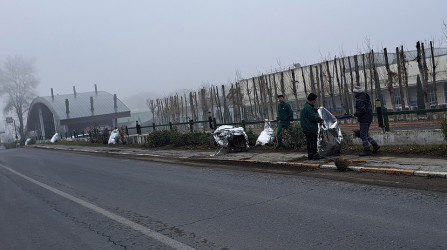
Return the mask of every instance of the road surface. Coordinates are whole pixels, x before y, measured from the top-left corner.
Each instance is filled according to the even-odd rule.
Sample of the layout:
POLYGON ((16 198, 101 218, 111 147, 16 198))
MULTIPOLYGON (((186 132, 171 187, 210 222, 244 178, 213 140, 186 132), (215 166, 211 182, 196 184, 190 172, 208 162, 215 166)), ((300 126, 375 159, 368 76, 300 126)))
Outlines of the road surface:
POLYGON ((301 175, 281 174, 200 166, 160 163, 56 151, 23 148, 0 151, 0 245, 4 249, 248 249, 442 249, 447 245, 447 193, 438 192, 372 185, 316 178, 301 175))

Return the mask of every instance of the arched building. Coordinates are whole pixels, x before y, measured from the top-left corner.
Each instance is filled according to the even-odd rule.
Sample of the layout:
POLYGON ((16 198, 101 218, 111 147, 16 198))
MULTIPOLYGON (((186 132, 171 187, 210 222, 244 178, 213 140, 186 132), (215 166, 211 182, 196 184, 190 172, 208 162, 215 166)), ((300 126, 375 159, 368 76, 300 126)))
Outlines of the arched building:
POLYGON ((103 91, 97 91, 95 86, 95 92, 77 93, 74 87, 74 94, 54 95, 51 88, 51 96, 39 97, 35 98, 31 104, 28 114, 27 125, 27 131, 37 136, 41 136, 45 138, 51 138, 55 132, 63 134, 74 130, 79 131, 96 126, 105 126, 113 128, 117 125, 117 118, 130 117, 130 109, 114 95, 103 91))

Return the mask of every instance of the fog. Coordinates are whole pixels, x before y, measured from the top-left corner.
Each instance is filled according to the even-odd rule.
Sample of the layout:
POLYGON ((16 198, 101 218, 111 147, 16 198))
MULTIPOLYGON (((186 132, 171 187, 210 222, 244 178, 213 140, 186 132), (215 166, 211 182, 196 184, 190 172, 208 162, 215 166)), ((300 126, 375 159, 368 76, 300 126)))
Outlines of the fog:
POLYGON ((15 0, 0 0, 0 59, 17 55, 34 59, 40 84, 36 93, 41 96, 50 95, 50 87, 57 94, 71 93, 74 84, 78 92, 93 91, 96 83, 99 89, 118 94, 121 99, 146 92, 162 96, 180 89, 196 89, 204 85, 233 83, 237 72, 246 78, 298 63, 302 65, 312 64, 341 54, 350 55, 367 50, 368 45, 377 50, 387 47, 392 52, 396 46, 404 45, 405 49, 415 49, 415 42, 433 40, 437 48, 446 44, 443 26, 447 0, 419 1, 384 1, 380 0, 370 1, 348 0, 343 1, 253 0, 231 0, 219 1, 201 0, 125 1, 97 0, 93 1, 15 0))

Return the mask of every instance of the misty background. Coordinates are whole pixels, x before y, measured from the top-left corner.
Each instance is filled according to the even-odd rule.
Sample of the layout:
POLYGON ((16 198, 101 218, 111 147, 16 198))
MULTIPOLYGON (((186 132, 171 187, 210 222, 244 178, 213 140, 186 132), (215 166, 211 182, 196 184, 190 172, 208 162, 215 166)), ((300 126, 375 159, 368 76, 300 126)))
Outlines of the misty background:
POLYGON ((94 83, 100 89, 116 95, 133 110, 148 110, 145 99, 166 96, 182 89, 197 89, 203 86, 223 84, 235 81, 237 71, 244 79, 297 64, 308 65, 339 55, 352 55, 365 50, 368 45, 376 50, 404 45, 404 49, 413 50, 415 42, 422 39, 434 41, 436 47, 443 47, 445 40, 443 25, 447 1, 441 0, 416 1, 410 0, 383 1, 341 0, 302 1, 232 0, 220 1, 198 0, 185 1, 177 0, 151 1, 106 1, 0 0, 0 61, 9 56, 18 56, 33 59, 37 77, 40 82, 37 88, 37 96, 49 96, 51 87, 56 94, 72 93, 74 85, 78 92, 94 91, 94 83))

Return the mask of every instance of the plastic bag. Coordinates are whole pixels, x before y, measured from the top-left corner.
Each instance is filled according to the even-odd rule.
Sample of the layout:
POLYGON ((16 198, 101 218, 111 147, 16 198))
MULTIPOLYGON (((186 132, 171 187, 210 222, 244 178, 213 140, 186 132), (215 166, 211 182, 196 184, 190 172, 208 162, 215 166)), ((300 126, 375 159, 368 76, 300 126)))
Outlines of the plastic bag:
POLYGON ((324 157, 341 153, 341 145, 343 138, 339 124, 337 118, 331 114, 328 110, 321 106, 318 110, 319 115, 323 120, 322 124, 319 124, 318 137, 317 146, 319 155, 324 157))
POLYGON ((51 141, 50 139, 51 143, 55 143, 59 138, 59 134, 57 133, 55 133, 51 139, 51 141))
POLYGON ((258 137, 255 145, 264 145, 272 142, 273 140, 273 128, 272 130, 270 122, 267 118, 266 120, 265 118, 264 129, 258 137))
POLYGON ((120 137, 118 129, 114 129, 111 133, 110 138, 109 136, 108 144, 115 144, 119 141, 119 137, 120 137))

